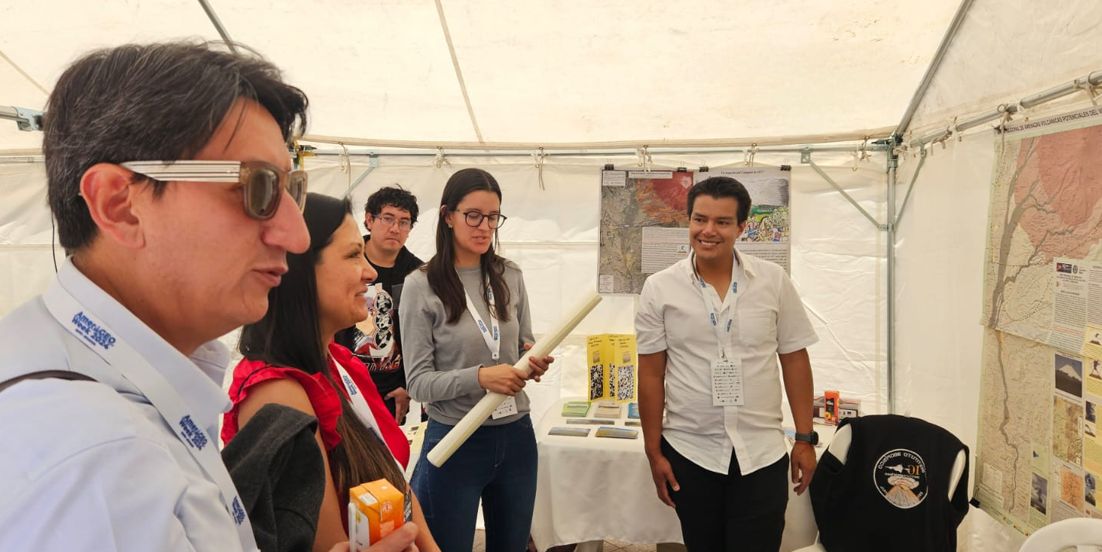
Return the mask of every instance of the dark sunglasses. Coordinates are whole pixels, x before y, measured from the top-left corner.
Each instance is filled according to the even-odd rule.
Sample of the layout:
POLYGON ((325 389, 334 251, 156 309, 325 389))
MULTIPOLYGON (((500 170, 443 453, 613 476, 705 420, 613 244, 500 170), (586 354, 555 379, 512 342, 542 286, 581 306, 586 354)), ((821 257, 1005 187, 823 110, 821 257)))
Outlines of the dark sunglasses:
POLYGON ((243 190, 245 212, 254 219, 265 220, 272 218, 278 209, 282 195, 282 190, 286 189, 301 211, 306 202, 308 174, 303 170, 283 171, 268 163, 255 161, 226 161, 183 160, 179 161, 137 161, 122 163, 122 166, 136 173, 158 181, 208 182, 213 183, 240 183, 243 190))

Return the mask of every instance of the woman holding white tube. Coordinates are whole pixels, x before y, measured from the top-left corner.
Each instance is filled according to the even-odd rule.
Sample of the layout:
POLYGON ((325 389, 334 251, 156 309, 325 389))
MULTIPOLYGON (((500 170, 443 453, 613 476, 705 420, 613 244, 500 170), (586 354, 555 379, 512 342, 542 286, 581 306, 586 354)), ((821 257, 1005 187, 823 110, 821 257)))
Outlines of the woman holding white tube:
MULTIPOLYGON (((537 453, 527 397, 522 390, 527 380, 512 366, 533 342, 527 295, 520 267, 494 253, 497 231, 507 218, 501 214, 501 189, 492 175, 480 169, 461 169, 446 184, 440 204, 436 234, 436 253, 423 268, 407 276, 398 308, 409 393, 415 401, 426 403, 429 417, 422 453, 411 481, 433 535, 443 550, 471 550, 479 501, 484 509, 487 552, 523 552, 528 542, 535 496, 537 453), (439 469, 429 463, 425 456, 489 390, 510 396, 439 469)), ((552 356, 530 359, 531 379, 538 380, 553 360, 552 356)))

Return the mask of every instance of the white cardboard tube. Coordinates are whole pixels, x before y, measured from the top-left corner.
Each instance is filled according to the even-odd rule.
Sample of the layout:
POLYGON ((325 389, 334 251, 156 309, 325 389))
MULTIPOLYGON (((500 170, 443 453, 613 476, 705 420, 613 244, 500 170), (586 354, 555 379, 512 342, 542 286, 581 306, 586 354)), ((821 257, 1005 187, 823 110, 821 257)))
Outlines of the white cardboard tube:
MULTIPOLYGON (((441 467, 508 396, 494 392, 488 392, 444 437, 427 455, 428 460, 436 467, 441 467)), ((569 334, 596 306, 603 299, 597 293, 593 293, 577 308, 569 318, 560 321, 553 332, 545 335, 540 339, 514 364, 514 368, 526 378, 530 372, 529 357, 545 357, 558 346, 569 334)))

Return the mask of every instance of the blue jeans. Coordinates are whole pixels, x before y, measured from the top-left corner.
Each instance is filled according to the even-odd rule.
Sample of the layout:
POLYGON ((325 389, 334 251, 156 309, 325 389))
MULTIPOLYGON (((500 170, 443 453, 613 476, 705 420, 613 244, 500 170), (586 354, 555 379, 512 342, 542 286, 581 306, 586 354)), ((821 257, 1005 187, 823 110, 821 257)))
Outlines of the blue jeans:
POLYGON ((467 552, 472 550, 478 506, 481 498, 486 530, 486 552, 523 552, 527 550, 535 500, 538 457, 531 418, 527 415, 517 421, 499 426, 481 426, 442 467, 438 468, 429 463, 425 455, 454 427, 429 419, 421 455, 412 477, 411 485, 421 505, 434 538, 444 552, 467 552))

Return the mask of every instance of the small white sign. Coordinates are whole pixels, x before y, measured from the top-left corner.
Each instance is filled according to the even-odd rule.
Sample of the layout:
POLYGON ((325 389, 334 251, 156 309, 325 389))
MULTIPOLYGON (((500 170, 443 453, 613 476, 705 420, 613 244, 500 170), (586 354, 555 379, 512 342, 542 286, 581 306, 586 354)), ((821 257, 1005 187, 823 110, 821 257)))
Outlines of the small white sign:
POLYGON ((629 171, 626 176, 631 179, 656 179, 660 180, 673 178, 673 171, 629 171))
POLYGON ((602 171, 602 186, 606 186, 625 187, 627 178, 625 171, 610 170, 602 171))
POLYGON ((491 415, 492 419, 498 419, 514 415, 518 413, 518 408, 515 397, 510 396, 495 409, 491 415))
POLYGON ((712 384, 713 406, 744 406, 744 401, 741 362, 729 359, 720 359, 712 363, 712 384))
POLYGON ((614 282, 614 275, 608 274, 599 275, 598 293, 615 293, 614 282))

